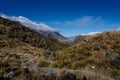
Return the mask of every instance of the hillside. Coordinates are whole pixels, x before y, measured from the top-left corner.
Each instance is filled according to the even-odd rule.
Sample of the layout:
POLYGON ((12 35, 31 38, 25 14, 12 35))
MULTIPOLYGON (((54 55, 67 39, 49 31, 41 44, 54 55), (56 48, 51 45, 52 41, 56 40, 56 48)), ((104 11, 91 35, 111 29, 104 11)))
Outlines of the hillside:
POLYGON ((55 59, 54 67, 55 66, 62 68, 67 68, 80 69, 84 69, 89 70, 91 71, 93 67, 93 70, 97 71, 97 73, 100 73, 106 75, 108 74, 112 76, 113 77, 120 76, 120 31, 111 31, 109 32, 104 32, 100 34, 98 34, 94 36, 90 36, 86 37, 83 41, 80 41, 80 43, 78 43, 68 48, 63 50, 63 51, 58 52, 58 56, 55 59))
MULTIPOLYGON (((22 25, 18 22, 13 21, 0 17, 0 80, 1 78, 1 74, 4 78, 8 78, 7 80, 11 77, 8 77, 9 73, 13 71, 15 75, 14 74, 14 78, 16 78, 16 80, 27 79, 37 79, 42 78, 44 79, 42 80, 46 80, 45 77, 43 78, 43 74, 44 76, 48 76, 51 78, 47 80, 54 80, 57 78, 51 79, 53 78, 53 73, 52 75, 51 69, 54 71, 58 70, 58 69, 55 68, 60 68, 59 71, 58 72, 54 74, 54 78, 56 76, 62 80, 63 80, 62 77, 66 76, 65 80, 71 76, 72 74, 73 78, 75 76, 81 77, 79 79, 82 79, 84 75, 83 74, 92 80, 94 79, 90 77, 97 77, 97 79, 102 80, 102 78, 99 78, 102 75, 114 78, 114 79, 119 80, 120 78, 120 31, 113 31, 105 32, 92 36, 78 36, 75 40, 75 44, 70 44, 72 45, 67 48, 65 47, 66 45, 62 43, 55 39, 46 37, 41 34, 22 25), (39 68, 44 71, 49 70, 46 72, 51 72, 51 74, 47 75, 48 74, 40 71, 39 70, 38 72, 39 68), (61 68, 66 68, 66 72, 64 71, 58 75, 61 68), (75 69, 76 71, 73 72, 77 73, 75 74, 70 73, 75 69), (78 75, 78 71, 81 71, 82 73, 78 75), (92 76, 88 76, 89 74, 87 73, 92 73, 92 76), (68 74, 67 71, 71 71, 68 74), (95 75, 99 75, 99 77, 95 76, 95 75), (46 68, 47 67, 53 67, 51 68, 46 68), (21 76, 25 75, 23 78, 21 76), (31 74, 34 73, 34 75, 31 74)), ((73 79, 76 80, 78 80, 77 79, 73 79)))
POLYGON ((42 48, 38 48, 30 45, 26 43, 19 41, 18 39, 10 38, 5 35, 0 34, 0 54, 1 56, 6 55, 6 56, 13 55, 18 55, 18 56, 22 55, 26 56, 29 60, 31 62, 38 63, 39 61, 39 59, 43 58, 42 55, 49 52, 50 54, 51 52, 52 51, 48 51, 42 48))
MULTIPOLYGON (((23 62, 25 62, 29 60, 29 62, 33 63, 37 63, 41 57, 42 54, 46 53, 46 50, 32 46, 31 46, 28 44, 22 42, 17 39, 10 38, 5 35, 0 34, 0 80, 10 80, 9 76, 8 78, 9 73, 13 71, 15 75, 13 76, 17 76, 23 73, 24 67, 27 65, 23 62), (22 60, 21 57, 25 57, 26 58, 22 60)), ((26 75, 25 73, 24 75, 26 75)), ((17 78, 16 80, 18 80, 17 78)))
POLYGON ((42 23, 37 23, 25 17, 21 16, 15 17, 9 16, 2 14, 0 16, 2 16, 4 18, 9 19, 13 21, 17 21, 24 26, 25 26, 33 30, 35 30, 43 35, 48 37, 57 39, 58 40, 65 40, 68 38, 66 38, 62 35, 55 29, 51 28, 50 26, 45 24, 41 22, 42 23))
POLYGON ((54 38, 60 41, 63 40, 67 40, 67 38, 66 38, 58 32, 53 31, 55 32, 51 31, 41 31, 43 30, 39 31, 41 30, 37 31, 44 35, 51 38, 54 38))
POLYGON ((6 19, 5 19, 1 17, 0 18, 0 34, 4 34, 11 38, 15 38, 21 41, 29 44, 33 46, 35 46, 41 48, 52 50, 54 50, 61 49, 64 44, 59 42, 58 40, 51 38, 46 37, 37 32, 37 31, 29 29, 29 28, 22 25, 18 22, 13 21, 6 19))
MULTIPOLYGON (((81 74, 77 75, 76 72, 78 71, 74 71, 72 74, 73 71, 71 70, 66 70, 66 71, 61 69, 53 68, 47 68, 49 65, 50 60, 48 60, 48 61, 44 59, 44 54, 49 54, 51 53, 43 49, 38 48, 22 42, 17 39, 7 37, 7 35, 0 34, 0 80, 40 80, 38 79, 47 80, 67 80, 65 79, 74 80, 78 80, 78 76, 79 77, 80 80, 83 79, 84 74, 88 73, 86 72, 87 73, 82 72, 78 72, 81 74), (37 64, 41 66, 39 68, 37 65, 37 64), (42 66, 46 66, 46 67, 42 67, 42 66), (78 75, 83 75, 81 76, 78 75)), ((90 74, 91 80, 95 78, 95 76, 91 75, 90 74)), ((100 77, 100 79, 105 79, 101 77, 100 77)), ((106 76, 105 78, 107 78, 106 76)))
POLYGON ((77 35, 74 41, 74 43, 79 43, 87 37, 88 36, 79 35, 78 37, 77 35))

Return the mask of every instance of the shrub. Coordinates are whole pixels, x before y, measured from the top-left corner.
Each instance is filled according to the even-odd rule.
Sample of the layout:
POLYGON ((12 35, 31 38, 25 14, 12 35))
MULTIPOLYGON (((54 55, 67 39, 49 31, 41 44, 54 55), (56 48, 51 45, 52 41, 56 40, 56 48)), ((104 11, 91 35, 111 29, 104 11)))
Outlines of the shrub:
POLYGON ((57 77, 57 80, 78 80, 75 78, 77 78, 75 74, 63 71, 59 73, 57 77))
POLYGON ((120 71, 118 70, 114 70, 111 72, 111 76, 114 77, 120 76, 120 71))
POLYGON ((87 59, 85 62, 88 64, 99 64, 99 61, 98 61, 94 59, 87 59))
POLYGON ((71 61, 67 60, 60 60, 56 61, 53 65, 52 63, 52 66, 62 68, 71 68, 71 61))
POLYGON ((43 67, 48 67, 50 63, 46 61, 40 60, 38 66, 43 67))
POLYGON ((6 72, 5 71, 4 69, 0 69, 0 75, 2 75, 6 72))
POLYGON ((83 68, 88 64, 84 61, 77 61, 73 63, 72 66, 73 69, 82 68, 83 68))

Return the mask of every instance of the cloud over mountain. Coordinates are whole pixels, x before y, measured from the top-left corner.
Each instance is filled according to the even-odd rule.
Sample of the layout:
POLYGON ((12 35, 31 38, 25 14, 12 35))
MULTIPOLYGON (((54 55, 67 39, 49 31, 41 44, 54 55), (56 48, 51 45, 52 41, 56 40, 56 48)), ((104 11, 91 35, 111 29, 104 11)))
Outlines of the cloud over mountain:
POLYGON ((44 31, 46 31, 57 32, 57 30, 52 28, 49 26, 43 23, 37 23, 25 17, 21 16, 15 17, 17 16, 9 16, 4 14, 0 14, 0 16, 14 21, 18 21, 23 25, 31 28, 32 29, 38 30, 39 32, 39 30, 44 31))
POLYGON ((104 25, 103 20, 100 16, 96 17, 92 16, 86 16, 84 17, 70 21, 68 21, 64 22, 68 25, 74 26, 72 25, 80 27, 89 26, 101 26, 103 23, 104 25))
POLYGON ((95 32, 90 32, 86 35, 95 35, 99 33, 102 33, 97 31, 95 32))
POLYGON ((82 35, 86 35, 84 36, 89 35, 95 35, 103 32, 95 31, 93 32, 89 32, 85 34, 80 34, 82 35))

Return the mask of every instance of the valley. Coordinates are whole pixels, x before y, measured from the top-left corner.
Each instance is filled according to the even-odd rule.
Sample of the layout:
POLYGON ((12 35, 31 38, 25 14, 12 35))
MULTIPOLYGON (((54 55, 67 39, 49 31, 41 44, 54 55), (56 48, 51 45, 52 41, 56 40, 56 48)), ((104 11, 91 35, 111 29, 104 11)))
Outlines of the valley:
MULTIPOLYGON (((14 21, 1 17, 0 18, 0 80, 52 80, 102 80, 119 80, 120 78, 120 30, 109 31, 101 33, 95 35, 85 36, 77 36, 77 37, 74 42, 68 42, 63 40, 67 38, 62 37, 58 39, 55 37, 48 36, 44 35, 37 31, 29 28, 16 21, 14 21), (59 41, 61 38, 63 41, 59 41)), ((57 34, 61 36, 59 33, 55 33, 57 34)))

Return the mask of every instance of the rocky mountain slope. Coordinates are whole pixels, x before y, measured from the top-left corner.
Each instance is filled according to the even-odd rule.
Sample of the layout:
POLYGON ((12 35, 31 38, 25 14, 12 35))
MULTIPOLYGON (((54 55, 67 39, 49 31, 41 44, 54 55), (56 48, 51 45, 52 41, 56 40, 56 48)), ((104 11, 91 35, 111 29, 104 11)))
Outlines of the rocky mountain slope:
POLYGON ((59 33, 60 32, 54 31, 46 31, 41 30, 37 31, 44 35, 51 38, 54 38, 60 41, 63 40, 67 40, 67 38, 66 38, 59 33))
POLYGON ((54 50, 62 48, 61 46, 65 45, 64 44, 59 42, 58 40, 52 38, 46 37, 34 30, 32 30, 29 28, 22 25, 18 22, 13 21, 6 19, 5 19, 1 17, 0 18, 0 33, 3 34, 4 34, 11 38, 15 38, 21 41, 29 44, 33 46, 40 47, 38 48, 43 48, 51 50, 54 50))

